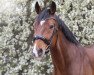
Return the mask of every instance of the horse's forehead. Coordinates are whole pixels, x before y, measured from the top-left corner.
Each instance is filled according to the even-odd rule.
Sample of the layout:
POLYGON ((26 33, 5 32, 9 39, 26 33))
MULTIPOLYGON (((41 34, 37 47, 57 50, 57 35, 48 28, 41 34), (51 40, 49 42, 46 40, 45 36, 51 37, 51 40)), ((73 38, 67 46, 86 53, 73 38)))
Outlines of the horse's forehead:
POLYGON ((40 22, 41 27, 43 25, 44 25, 45 22, 49 20, 51 20, 48 22, 52 22, 56 20, 55 18, 51 17, 52 18, 42 19, 40 22))
POLYGON ((41 26, 43 26, 45 22, 45 20, 41 20, 40 23, 41 26))

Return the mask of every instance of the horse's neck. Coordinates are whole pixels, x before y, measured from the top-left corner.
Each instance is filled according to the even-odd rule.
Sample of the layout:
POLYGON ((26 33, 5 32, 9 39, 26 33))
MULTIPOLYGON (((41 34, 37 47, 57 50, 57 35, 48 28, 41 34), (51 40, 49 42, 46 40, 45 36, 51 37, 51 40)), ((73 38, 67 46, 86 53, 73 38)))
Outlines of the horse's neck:
POLYGON ((71 71, 76 71, 77 73, 77 69, 79 69, 78 72, 79 73, 80 68, 81 70, 81 65, 79 64, 81 64, 83 59, 82 55, 85 53, 79 49, 81 47, 78 45, 76 45, 68 41, 63 34, 59 32, 58 35, 58 39, 57 37, 58 40, 56 42, 56 46, 51 49, 51 53, 53 62, 55 69, 56 70, 60 71, 61 74, 67 75, 71 75, 70 72, 68 72, 66 71, 70 71, 73 72, 71 71))

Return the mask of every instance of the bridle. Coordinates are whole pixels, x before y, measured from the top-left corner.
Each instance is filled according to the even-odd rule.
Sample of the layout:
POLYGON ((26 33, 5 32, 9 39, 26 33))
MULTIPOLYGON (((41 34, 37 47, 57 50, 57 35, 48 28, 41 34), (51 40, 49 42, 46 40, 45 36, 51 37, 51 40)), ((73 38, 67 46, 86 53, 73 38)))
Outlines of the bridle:
MULTIPOLYGON (((52 42, 53 37, 57 31, 56 27, 54 25, 54 28, 51 36, 50 39, 45 38, 43 35, 34 35, 33 40, 33 41, 41 39, 39 40, 41 40, 45 43, 47 44, 46 52, 44 53, 48 53, 50 49, 52 42)), ((56 20, 57 19, 53 18, 52 19, 56 20)), ((50 18, 50 19, 51 19, 52 18, 50 18)))

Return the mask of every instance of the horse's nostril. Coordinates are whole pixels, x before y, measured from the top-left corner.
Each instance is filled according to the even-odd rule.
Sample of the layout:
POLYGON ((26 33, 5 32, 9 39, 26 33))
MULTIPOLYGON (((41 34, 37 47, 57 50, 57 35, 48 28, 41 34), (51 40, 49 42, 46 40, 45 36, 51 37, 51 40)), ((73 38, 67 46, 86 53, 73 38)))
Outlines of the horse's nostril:
POLYGON ((41 56, 43 52, 43 50, 41 49, 38 50, 38 55, 41 56))

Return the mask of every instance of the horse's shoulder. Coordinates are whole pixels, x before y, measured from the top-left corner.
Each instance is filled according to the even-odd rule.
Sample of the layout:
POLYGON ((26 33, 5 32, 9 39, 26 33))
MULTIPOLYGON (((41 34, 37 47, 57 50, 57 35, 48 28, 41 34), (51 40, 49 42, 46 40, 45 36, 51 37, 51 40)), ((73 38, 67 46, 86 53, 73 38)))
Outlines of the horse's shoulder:
POLYGON ((84 47, 88 56, 93 67, 94 67, 94 43, 93 45, 89 45, 84 47))
POLYGON ((84 47, 88 55, 94 57, 94 44, 92 45, 88 45, 84 47))

